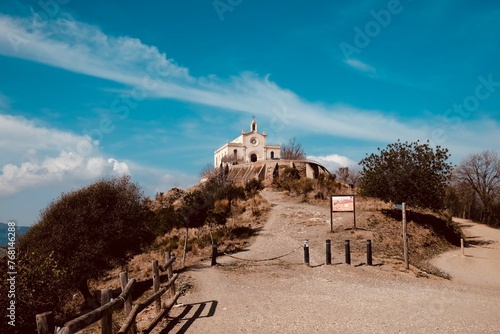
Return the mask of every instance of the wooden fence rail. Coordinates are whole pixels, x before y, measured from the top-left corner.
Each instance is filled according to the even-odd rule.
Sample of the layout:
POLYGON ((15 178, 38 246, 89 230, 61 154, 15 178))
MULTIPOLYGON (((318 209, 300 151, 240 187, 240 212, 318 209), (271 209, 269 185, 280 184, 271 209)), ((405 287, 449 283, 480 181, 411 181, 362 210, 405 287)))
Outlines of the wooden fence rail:
MULTIPOLYGON (((68 322, 65 325, 57 334, 73 334, 102 319, 102 334, 112 333, 112 313, 119 308, 123 307, 126 318, 118 333, 123 334, 128 333, 137 334, 136 321, 136 316, 155 301, 157 317, 145 328, 139 333, 147 333, 151 332, 161 319, 166 316, 181 295, 180 291, 176 293, 175 288, 175 282, 179 274, 173 274, 172 266, 176 259, 175 257, 171 257, 170 253, 166 253, 165 261, 165 265, 161 267, 156 260, 152 262, 153 270, 153 282, 154 294, 139 304, 132 306, 131 292, 136 282, 134 278, 128 280, 128 273, 120 273, 120 280, 122 291, 117 298, 110 300, 110 290, 101 290, 101 297, 102 306, 90 312, 68 322), (167 271, 169 281, 161 288, 159 268, 167 271), (161 303, 161 297, 167 292, 169 292, 169 297, 162 310, 161 303)), ((39 334, 54 334, 53 315, 51 311, 36 315, 37 321, 37 329, 39 334)))

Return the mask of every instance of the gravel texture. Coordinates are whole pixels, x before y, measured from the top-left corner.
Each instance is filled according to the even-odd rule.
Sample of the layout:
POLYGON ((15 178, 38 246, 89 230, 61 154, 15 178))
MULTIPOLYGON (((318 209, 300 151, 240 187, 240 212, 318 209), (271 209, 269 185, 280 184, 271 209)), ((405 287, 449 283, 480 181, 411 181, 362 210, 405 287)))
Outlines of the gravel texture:
POLYGON ((261 260, 291 253, 278 259, 269 261, 245 261, 226 256, 219 257, 217 266, 210 267, 210 260, 190 268, 181 275, 194 286, 183 297, 155 333, 273 333, 500 333, 500 276, 498 270, 489 270, 493 266, 499 267, 500 250, 488 249, 492 253, 478 255, 470 248, 465 249, 468 257, 456 260, 456 265, 446 266, 452 262, 446 253, 433 263, 455 277, 451 281, 419 274, 417 270, 403 271, 399 265, 380 261, 375 255, 374 266, 366 266, 362 255, 354 253, 352 265, 343 264, 344 256, 337 247, 333 251, 333 265, 325 265, 324 241, 330 229, 328 208, 318 207, 292 201, 279 193, 266 190, 261 193, 273 205, 268 221, 251 246, 245 251, 233 255, 241 259, 261 260), (302 245, 304 239, 310 239, 310 266, 305 266, 302 245), (454 269, 472 270, 462 277, 454 269), (477 268, 487 268, 483 273, 477 268))

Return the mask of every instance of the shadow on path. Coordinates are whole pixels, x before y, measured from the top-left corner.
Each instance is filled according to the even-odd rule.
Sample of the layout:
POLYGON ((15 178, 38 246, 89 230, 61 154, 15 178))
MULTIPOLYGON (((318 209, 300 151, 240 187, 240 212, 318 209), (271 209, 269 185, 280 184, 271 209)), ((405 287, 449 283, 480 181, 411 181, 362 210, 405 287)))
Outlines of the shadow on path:
POLYGON ((215 313, 218 303, 218 301, 213 300, 204 302, 180 305, 179 308, 184 308, 182 312, 178 316, 174 317, 169 321, 167 326, 159 334, 174 333, 186 333, 190 326, 198 319, 203 318, 207 318, 212 317, 215 313), (184 320, 185 322, 176 332, 171 331, 179 324, 180 325, 184 320), (203 311, 209 306, 208 312, 204 316, 203 311))

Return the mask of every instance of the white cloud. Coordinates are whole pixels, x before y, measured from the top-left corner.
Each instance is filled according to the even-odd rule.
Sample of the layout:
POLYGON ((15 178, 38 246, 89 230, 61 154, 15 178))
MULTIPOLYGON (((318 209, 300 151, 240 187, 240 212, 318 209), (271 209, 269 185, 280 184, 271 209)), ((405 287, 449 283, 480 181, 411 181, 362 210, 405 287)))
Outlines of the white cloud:
POLYGON ((12 195, 26 189, 30 189, 65 182, 92 180, 102 176, 130 174, 127 164, 111 158, 105 159, 88 136, 79 136, 74 134, 40 126, 23 118, 0 114, 0 197, 12 195))
MULTIPOLYGON (((29 60, 79 73, 106 79, 126 85, 131 89, 129 94, 144 97, 148 96, 180 100, 260 116, 260 122, 274 138, 285 130, 289 133, 293 131, 311 132, 361 140, 367 140, 385 144, 394 142, 398 139, 412 141, 418 139, 424 140, 431 137, 432 120, 423 121, 403 120, 390 116, 380 110, 362 109, 343 104, 328 105, 306 101, 291 91, 283 88, 271 81, 268 76, 262 77, 252 73, 243 73, 224 80, 212 75, 205 77, 192 77, 187 68, 178 65, 154 46, 145 45, 138 39, 125 36, 119 37, 108 36, 97 27, 77 21, 64 15, 59 19, 36 24, 29 18, 16 18, 0 14, 0 54, 29 60)), ((476 140, 478 147, 489 147, 491 142, 497 142, 499 129, 498 121, 486 132, 481 130, 482 136, 476 140)), ((464 138, 473 137, 481 127, 472 126, 464 129, 460 136, 450 133, 448 138, 458 140, 452 144, 459 148, 468 144, 464 138)), ((357 59, 347 59, 346 65, 370 75, 376 75, 376 68, 357 59)), ((14 130, 10 132, 16 140, 19 132, 14 130)), ((0 148, 10 145, 0 140, 0 148)), ((45 140, 41 140, 42 144, 51 146, 45 140)), ((34 144, 27 141, 26 146, 30 147, 34 144)), ((62 138, 54 142, 66 142, 62 138)), ((42 129, 37 136, 43 137, 42 129)), ((59 137, 68 136, 64 132, 59 137)))
POLYGON ((350 58, 345 60, 345 63, 356 70, 368 73, 375 75, 376 73, 376 69, 370 65, 359 60, 350 58))
POLYGON ((54 20, 49 20, 42 22, 33 18, 16 18, 0 14, 0 53, 5 55, 34 61, 76 72, 129 84, 138 84, 137 77, 128 74, 146 70, 144 64, 154 66, 148 70, 159 72, 164 77, 189 81, 190 77, 187 69, 176 65, 172 60, 167 59, 165 54, 161 54, 156 47, 152 47, 142 44, 138 39, 127 37, 116 37, 107 36, 97 27, 76 21, 67 16, 54 20))
POLYGON ((128 166, 126 163, 117 161, 117 160, 110 158, 109 160, 108 158, 108 163, 113 165, 113 171, 120 175, 129 175, 130 173, 130 171, 128 166))
POLYGON ((224 81, 214 76, 195 78, 189 75, 188 69, 177 65, 155 47, 142 44, 140 40, 128 37, 117 37, 107 36, 97 27, 76 21, 69 17, 44 22, 42 26, 36 26, 27 18, 14 18, 0 14, 0 54, 29 60, 72 71, 110 80, 131 86, 136 94, 176 99, 236 111, 264 116, 269 119, 271 131, 278 132, 285 128, 309 129, 323 133, 334 133, 339 136, 385 141, 399 138, 402 134, 415 133, 415 130, 392 119, 383 117, 382 113, 371 110, 363 110, 343 105, 324 105, 311 103, 303 100, 294 93, 281 87, 270 81, 268 76, 263 78, 252 73, 244 73, 224 81), (390 126, 392 131, 381 132, 377 130, 381 127, 390 126), (12 36, 16 36, 17 43, 13 43, 12 36), (373 118, 374 113, 379 114, 377 118, 373 118), (25 32, 33 30, 30 35, 25 32))
POLYGON ((308 156, 307 158, 311 160, 316 161, 320 163, 325 167, 332 173, 333 173, 341 167, 347 167, 357 169, 357 162, 354 161, 347 157, 336 154, 333 154, 325 156, 308 156))

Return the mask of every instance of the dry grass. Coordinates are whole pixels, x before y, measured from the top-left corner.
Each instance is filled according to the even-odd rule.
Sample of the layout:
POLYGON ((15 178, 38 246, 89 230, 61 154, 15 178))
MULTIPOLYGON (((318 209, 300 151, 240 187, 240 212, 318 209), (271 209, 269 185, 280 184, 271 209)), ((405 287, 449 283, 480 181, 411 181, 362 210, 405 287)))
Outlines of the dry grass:
MULTIPOLYGON (((382 261, 395 261, 395 263, 403 262, 402 217, 402 211, 394 209, 394 205, 375 199, 356 196, 356 222, 357 230, 353 230, 353 213, 334 213, 336 221, 332 244, 341 245, 343 240, 351 239, 351 251, 360 255, 366 252, 366 244, 363 240, 372 239, 373 253, 382 261)), ((411 264, 423 272, 447 278, 449 276, 431 265, 428 261, 437 255, 454 247, 460 245, 461 230, 449 217, 427 210, 407 209, 407 218, 409 241, 409 259, 411 264)), ((322 205, 329 205, 327 199, 322 205)))
MULTIPOLYGON (((210 258, 212 240, 210 233, 218 245, 219 252, 234 252, 242 249, 248 245, 266 220, 272 206, 258 194, 255 199, 251 198, 245 201, 240 200, 235 202, 232 209, 233 215, 227 222, 225 226, 216 226, 211 228, 207 226, 196 229, 189 229, 188 248, 186 259, 186 266, 190 266, 210 258)), ((135 300, 135 303, 142 301, 152 294, 152 261, 157 260, 161 266, 165 263, 165 253, 169 252, 178 259, 174 262, 173 270, 178 272, 182 270, 181 264, 185 234, 185 229, 174 229, 169 233, 156 239, 155 245, 147 252, 134 256, 125 266, 116 268, 110 271, 103 278, 89 282, 89 287, 99 299, 100 289, 110 289, 120 291, 119 272, 127 271, 129 278, 134 278, 140 282, 151 282, 151 287, 135 300)), ((66 307, 68 314, 77 314, 82 312, 83 299, 78 292, 66 307)), ((125 319, 122 310, 117 310, 113 315, 114 331, 118 329, 125 319)), ((84 334, 99 333, 101 329, 100 321, 80 332, 84 334)), ((191 284, 181 275, 176 282, 178 288, 185 288, 191 284)), ((146 322, 152 313, 148 309, 140 313, 138 322, 146 322)))
MULTIPOLYGON (((356 200, 356 217, 357 229, 353 230, 352 213, 334 213, 335 225, 334 234, 327 231, 317 239, 332 239, 332 245, 342 251, 344 240, 351 239, 351 252, 361 257, 366 251, 366 240, 371 239, 375 261, 382 263, 392 263, 397 266, 403 263, 403 253, 401 211, 393 210, 393 205, 371 198, 362 198, 358 196, 356 200)), ((219 252, 231 253, 245 248, 253 239, 266 220, 272 206, 258 194, 254 200, 238 201, 233 205, 233 215, 224 226, 204 227, 197 229, 190 229, 186 266, 190 266, 210 258, 212 237, 218 245, 219 252)), ((423 272, 444 277, 448 276, 429 264, 428 260, 458 244, 461 236, 458 228, 446 217, 424 211, 408 210, 408 224, 410 259, 410 263, 423 272)), ((119 272, 126 271, 133 277, 140 281, 149 281, 152 277, 151 262, 156 259, 162 265, 165 260, 165 252, 169 251, 178 258, 173 267, 175 271, 180 271, 185 233, 185 229, 176 229, 156 240, 156 246, 147 252, 136 256, 125 266, 111 271, 100 280, 91 282, 91 289, 95 291, 105 288, 118 289, 120 285, 118 279, 119 272)), ((329 206, 328 200, 317 200, 312 195, 307 199, 316 205, 329 206)), ((123 322, 123 312, 116 312, 113 318, 117 324, 123 322)), ((82 333, 100 332, 99 324, 95 324, 82 333)), ((144 299, 152 293, 152 289, 145 291, 139 300, 144 299)), ((77 295, 72 303, 72 308, 82 302, 77 295)), ((177 286, 189 285, 189 282, 182 282, 182 275, 177 286)), ((148 312, 144 312, 143 318, 147 316, 148 312)), ((294 196, 290 196, 290 200, 294 200, 294 196)))

